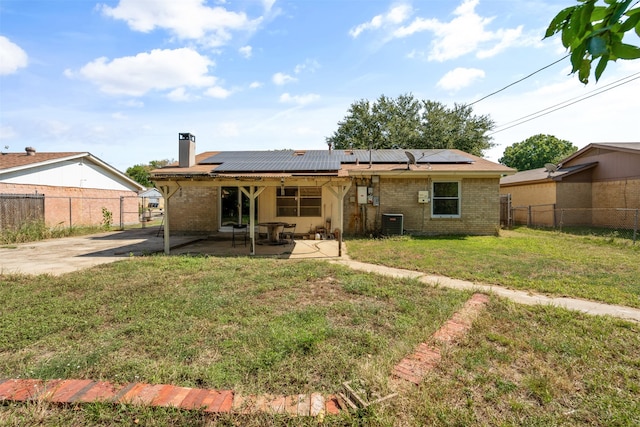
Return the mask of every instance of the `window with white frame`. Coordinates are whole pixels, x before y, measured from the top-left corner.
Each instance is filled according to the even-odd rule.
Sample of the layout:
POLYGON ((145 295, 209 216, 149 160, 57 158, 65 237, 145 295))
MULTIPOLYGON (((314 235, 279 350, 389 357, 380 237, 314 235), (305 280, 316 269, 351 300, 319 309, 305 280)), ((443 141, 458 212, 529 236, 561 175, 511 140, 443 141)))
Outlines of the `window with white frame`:
POLYGON ((285 187, 277 190, 276 202, 277 216, 281 217, 285 216, 294 217, 317 217, 321 216, 322 200, 322 187, 285 187))
POLYGON ((432 217, 439 218, 456 218, 460 217, 460 208, 461 204, 460 199, 460 182, 452 181, 454 182, 433 182, 432 191, 432 217))

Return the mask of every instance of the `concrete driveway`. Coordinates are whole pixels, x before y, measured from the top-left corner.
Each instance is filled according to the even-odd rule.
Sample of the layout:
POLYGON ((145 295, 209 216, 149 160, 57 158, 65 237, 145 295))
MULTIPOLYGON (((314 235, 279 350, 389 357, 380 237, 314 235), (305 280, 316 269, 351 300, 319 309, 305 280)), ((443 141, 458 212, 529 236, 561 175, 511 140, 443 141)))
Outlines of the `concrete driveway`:
MULTIPOLYGON (((163 236, 158 235, 158 227, 101 233, 91 235, 56 239, 12 245, 6 245, 0 246, 0 274, 10 274, 14 273, 29 274, 48 274, 57 275, 123 259, 131 256, 156 253, 163 250, 163 236)), ((172 246, 183 243, 194 238, 171 238, 172 246)))
MULTIPOLYGON (((58 275, 136 256, 150 255, 156 253, 164 253, 164 239, 157 226, 143 229, 135 229, 103 233, 85 236, 64 238, 13 245, 0 246, 0 274, 45 274, 58 275)), ((250 256, 250 246, 242 244, 232 246, 230 236, 219 235, 214 238, 208 238, 189 236, 171 236, 171 254, 201 254, 217 256, 250 256)), ((274 256, 282 258, 334 258, 338 256, 338 245, 336 240, 301 240, 292 245, 274 246, 256 246, 256 256, 274 256)))

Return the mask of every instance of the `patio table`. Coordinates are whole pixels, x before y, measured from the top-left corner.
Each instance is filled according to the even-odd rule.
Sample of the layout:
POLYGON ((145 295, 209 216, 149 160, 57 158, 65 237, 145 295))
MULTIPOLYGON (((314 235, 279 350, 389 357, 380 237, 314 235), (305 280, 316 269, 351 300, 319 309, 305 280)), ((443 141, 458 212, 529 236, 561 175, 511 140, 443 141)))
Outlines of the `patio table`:
POLYGON ((280 234, 287 223, 281 222, 264 222, 262 223, 258 223, 258 226, 263 226, 267 227, 268 233, 268 239, 267 243, 272 245, 283 244, 283 242, 280 238, 280 234))

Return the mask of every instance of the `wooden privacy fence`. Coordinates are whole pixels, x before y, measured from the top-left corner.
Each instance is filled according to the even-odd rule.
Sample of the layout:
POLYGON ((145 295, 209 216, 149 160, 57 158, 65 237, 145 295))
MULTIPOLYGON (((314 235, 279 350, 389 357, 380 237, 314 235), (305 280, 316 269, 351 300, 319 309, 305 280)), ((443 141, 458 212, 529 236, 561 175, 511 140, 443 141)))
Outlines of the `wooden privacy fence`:
POLYGON ((137 196, 123 197, 82 197, 48 196, 41 194, 0 194, 0 230, 18 229, 27 222, 43 221, 48 227, 66 227, 103 225, 106 220, 112 225, 123 229, 125 224, 131 224, 140 222, 140 210, 137 196))
POLYGON ((18 229, 24 222, 44 221, 44 195, 40 194, 0 194, 0 231, 18 229))

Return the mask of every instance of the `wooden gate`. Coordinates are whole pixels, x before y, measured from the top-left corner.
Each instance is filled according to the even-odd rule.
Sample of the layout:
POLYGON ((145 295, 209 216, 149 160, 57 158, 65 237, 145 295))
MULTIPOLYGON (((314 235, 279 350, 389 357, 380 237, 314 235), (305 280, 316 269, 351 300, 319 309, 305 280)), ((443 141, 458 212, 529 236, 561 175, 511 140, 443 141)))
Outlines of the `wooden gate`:
POLYGON ((500 195, 500 224, 502 228, 510 228, 513 224, 511 204, 511 194, 506 194, 504 195, 500 195))
POLYGON ((27 222, 44 221, 44 194, 0 194, 0 231, 12 229, 17 229, 27 222))

